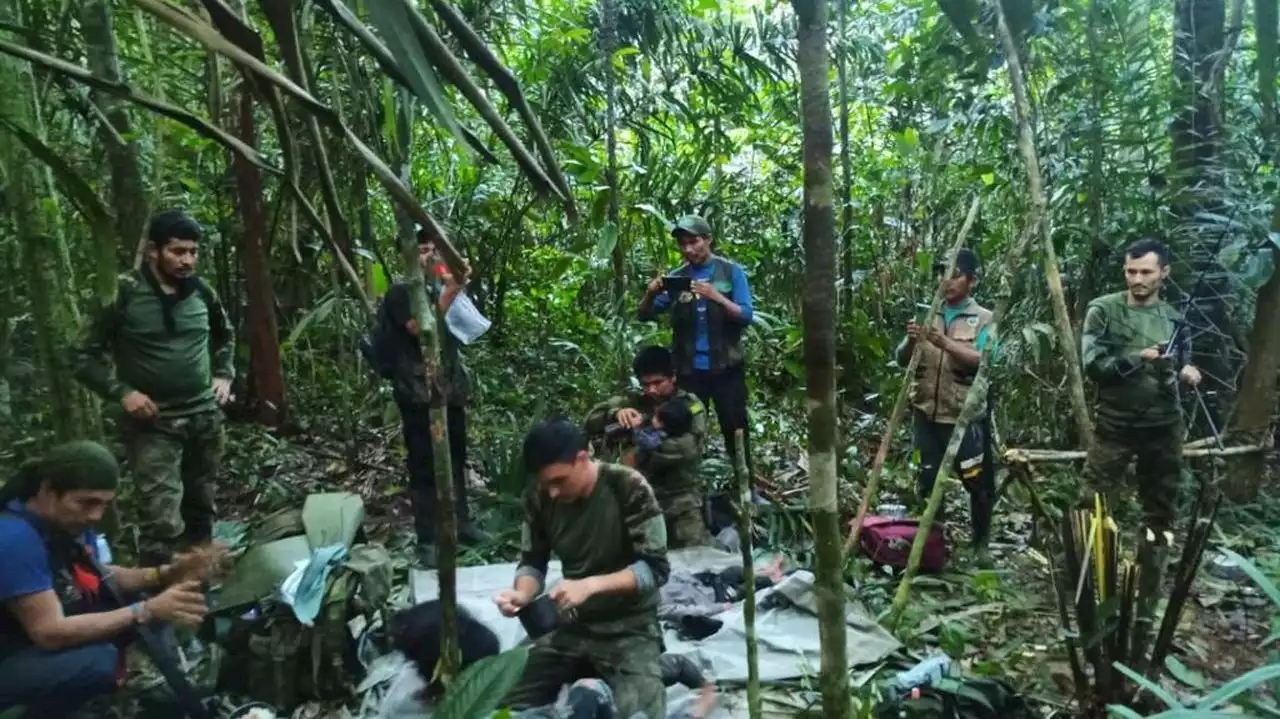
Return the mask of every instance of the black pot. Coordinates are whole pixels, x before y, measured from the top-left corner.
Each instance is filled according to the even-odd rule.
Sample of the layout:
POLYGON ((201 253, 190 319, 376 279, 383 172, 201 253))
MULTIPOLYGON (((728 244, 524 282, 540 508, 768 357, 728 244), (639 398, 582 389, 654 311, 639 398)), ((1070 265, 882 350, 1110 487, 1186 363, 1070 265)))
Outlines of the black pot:
POLYGON ((549 595, 544 593, 533 600, 518 611, 517 617, 531 639, 536 639, 549 633, 558 627, 560 623, 560 615, 558 607, 549 595))

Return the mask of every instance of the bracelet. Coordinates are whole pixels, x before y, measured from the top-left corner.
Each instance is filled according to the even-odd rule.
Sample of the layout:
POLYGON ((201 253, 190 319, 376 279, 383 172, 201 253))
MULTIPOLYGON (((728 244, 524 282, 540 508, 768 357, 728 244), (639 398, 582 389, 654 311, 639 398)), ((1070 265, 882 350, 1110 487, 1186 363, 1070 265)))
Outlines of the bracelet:
POLYGON ((141 625, 147 622, 150 614, 146 602, 136 602, 129 606, 135 623, 141 625))

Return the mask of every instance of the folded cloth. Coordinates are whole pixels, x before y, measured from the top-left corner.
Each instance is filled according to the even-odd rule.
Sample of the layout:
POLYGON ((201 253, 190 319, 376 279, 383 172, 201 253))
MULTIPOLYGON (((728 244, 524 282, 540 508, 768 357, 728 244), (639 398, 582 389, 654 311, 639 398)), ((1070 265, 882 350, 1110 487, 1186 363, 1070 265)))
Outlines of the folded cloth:
POLYGON ((318 615, 323 602, 328 575, 333 567, 346 558, 347 548, 342 542, 328 546, 314 549, 309 560, 304 563, 300 562, 293 573, 285 580, 280 589, 281 599, 293 609, 296 618, 305 626, 311 626, 318 615))

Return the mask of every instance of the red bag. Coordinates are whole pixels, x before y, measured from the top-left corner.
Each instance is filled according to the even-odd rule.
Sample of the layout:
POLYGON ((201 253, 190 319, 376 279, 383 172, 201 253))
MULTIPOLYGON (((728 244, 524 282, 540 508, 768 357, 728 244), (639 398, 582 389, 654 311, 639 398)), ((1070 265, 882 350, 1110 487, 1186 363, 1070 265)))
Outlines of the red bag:
MULTIPOLYGON (((901 569, 906 568, 913 544, 919 530, 919 522, 911 519, 872 516, 865 518, 859 539, 862 550, 874 563, 901 569)), ((932 527, 925 544, 919 567, 920 571, 926 573, 940 572, 946 565, 948 552, 942 530, 936 522, 932 527)))

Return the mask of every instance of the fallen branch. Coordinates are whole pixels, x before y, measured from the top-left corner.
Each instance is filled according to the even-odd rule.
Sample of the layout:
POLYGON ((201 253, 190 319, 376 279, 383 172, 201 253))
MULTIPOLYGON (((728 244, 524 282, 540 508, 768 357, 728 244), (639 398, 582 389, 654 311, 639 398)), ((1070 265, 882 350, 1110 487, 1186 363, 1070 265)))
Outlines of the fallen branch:
MULTIPOLYGON (((1080 450, 1059 450, 1010 448, 1003 455, 1005 463, 1058 462, 1081 461, 1087 457, 1087 452, 1080 450)), ((1223 448, 1196 446, 1189 444, 1183 447, 1182 457, 1202 457, 1235 456, 1267 451, 1268 447, 1261 445, 1245 445, 1223 448)))
MULTIPOLYGON (((844 557, 850 556, 857 544, 861 529, 872 499, 878 492, 879 482, 890 445, 905 414, 912 381, 919 363, 921 343, 917 342, 904 373, 905 379, 897 397, 886 428, 873 461, 866 487, 844 548, 844 557)), ((948 270, 938 283, 931 308, 925 319, 923 326, 931 326, 936 316, 940 313, 944 299, 943 284, 954 272, 957 253, 963 246, 977 216, 981 200, 980 195, 975 195, 969 208, 966 218, 948 255, 948 270)))

